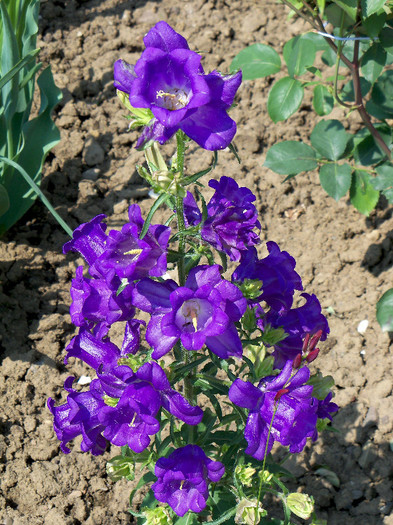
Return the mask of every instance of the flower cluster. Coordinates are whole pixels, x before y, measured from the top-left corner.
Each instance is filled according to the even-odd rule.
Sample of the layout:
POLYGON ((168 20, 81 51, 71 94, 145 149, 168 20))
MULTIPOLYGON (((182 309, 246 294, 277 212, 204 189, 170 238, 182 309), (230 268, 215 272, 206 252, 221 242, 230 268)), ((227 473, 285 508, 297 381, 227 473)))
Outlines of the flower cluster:
POLYGON ((205 75, 201 62, 201 56, 190 50, 187 41, 162 20, 150 30, 144 38, 146 49, 133 67, 122 60, 116 62, 114 67, 115 87, 122 93, 127 94, 131 112, 138 114, 137 107, 149 110, 146 125, 137 143, 138 149, 152 141, 156 141, 162 144, 172 137, 177 130, 181 130, 203 148, 209 150, 225 149, 231 142, 236 132, 236 124, 227 114, 241 81, 241 72, 231 75, 223 75, 216 71, 205 75))

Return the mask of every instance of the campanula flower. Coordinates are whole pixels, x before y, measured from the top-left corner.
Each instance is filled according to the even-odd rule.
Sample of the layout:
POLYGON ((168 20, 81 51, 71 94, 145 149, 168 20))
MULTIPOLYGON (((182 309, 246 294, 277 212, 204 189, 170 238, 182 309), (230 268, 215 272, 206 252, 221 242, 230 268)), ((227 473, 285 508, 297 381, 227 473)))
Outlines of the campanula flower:
POLYGON ((202 67, 200 55, 190 50, 187 41, 165 22, 161 20, 143 37, 146 48, 134 67, 120 59, 114 65, 114 87, 129 96, 129 102, 132 108, 144 108, 150 110, 153 117, 138 140, 137 147, 141 147, 152 140, 164 143, 179 129, 205 149, 210 150, 219 150, 228 146, 236 133, 236 123, 228 116, 227 111, 232 104, 237 90, 241 82, 241 72, 230 75, 223 75, 216 71, 205 75, 202 67))
POLYGON ((259 235, 253 230, 261 227, 258 218, 258 213, 254 203, 255 197, 248 188, 239 186, 232 178, 224 176, 218 181, 213 179, 209 181, 209 186, 213 188, 215 192, 207 205, 207 217, 204 221, 192 194, 189 191, 184 201, 184 212, 187 225, 196 225, 202 222, 201 227, 201 235, 202 239, 218 250, 225 252, 233 261, 238 261, 244 251, 260 243, 259 235))
POLYGON ((133 304, 152 315, 146 331, 146 340, 154 350, 151 357, 158 359, 170 351, 179 339, 186 350, 200 350, 205 344, 214 353, 220 357, 225 359, 231 356, 241 357, 242 353, 242 345, 234 323, 240 320, 246 309, 247 305, 246 300, 238 288, 221 277, 219 265, 208 266, 203 264, 192 269, 189 274, 184 287, 180 287, 172 279, 161 283, 146 278, 136 284, 133 294, 133 304))
POLYGON ((306 384, 310 376, 310 370, 304 366, 293 375, 292 361, 288 360, 279 375, 264 377, 257 386, 237 378, 229 389, 229 398, 235 405, 250 409, 244 433, 248 446, 245 452, 259 460, 269 453, 275 440, 288 447, 291 452, 299 452, 305 447, 307 437, 313 437, 317 421, 316 406, 312 397, 313 386, 306 384), (270 427, 270 436, 268 443, 269 429, 270 427))
POLYGON ((166 458, 160 458, 157 462, 155 468, 155 474, 158 480, 151 486, 155 496, 158 501, 167 503, 173 510, 180 517, 190 510, 197 513, 202 511, 206 506, 206 502, 209 496, 208 486, 209 482, 218 482, 222 477, 225 470, 224 465, 220 462, 209 459, 201 448, 196 445, 186 445, 185 447, 179 448, 174 451, 166 458))

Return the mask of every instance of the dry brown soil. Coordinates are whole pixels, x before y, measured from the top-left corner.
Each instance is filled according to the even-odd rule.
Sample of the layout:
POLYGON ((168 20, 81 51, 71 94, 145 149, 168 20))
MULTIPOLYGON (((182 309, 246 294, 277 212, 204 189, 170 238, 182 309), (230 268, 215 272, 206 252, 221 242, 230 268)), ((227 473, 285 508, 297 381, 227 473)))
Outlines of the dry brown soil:
MULTIPOLYGON (((297 484, 316 498, 319 517, 327 519, 329 525, 393 525, 393 428, 393 366, 390 336, 382 333, 375 319, 375 305, 382 293, 393 285, 393 220, 391 207, 382 201, 368 219, 361 215, 344 198, 336 204, 320 187, 317 173, 302 175, 288 183, 262 166, 268 148, 278 140, 306 138, 316 122, 308 98, 298 113, 287 122, 274 125, 267 116, 266 104, 271 78, 242 84, 232 116, 238 121, 237 145, 243 162, 240 167, 230 153, 222 152, 215 176, 228 175, 255 191, 261 215, 263 240, 273 240, 294 255, 307 292, 317 294, 324 309, 332 308, 329 320, 332 333, 315 365, 336 380, 336 401, 342 408, 333 422, 339 433, 327 433, 287 465, 298 478, 297 484), (337 475, 339 487, 315 472, 321 465, 337 475), (359 322, 368 319, 367 331, 361 335, 357 329, 359 322)), ((41 61, 51 64, 57 84, 65 95, 54 116, 63 139, 48 157, 42 187, 58 211, 73 228, 104 211, 111 227, 121 227, 129 204, 137 201, 146 212, 152 202, 134 167, 144 159, 134 148, 137 132, 129 132, 112 84, 112 65, 118 57, 134 64, 143 49, 142 37, 158 20, 165 20, 188 39, 192 48, 203 52, 205 69, 227 69, 233 57, 248 44, 259 42, 270 44, 280 51, 285 41, 303 29, 302 23, 287 20, 283 7, 272 1, 236 0, 87 0, 42 0, 40 27, 41 61)), ((99 458, 79 452, 77 443, 69 455, 61 454, 46 404, 48 395, 61 400, 64 379, 71 374, 78 376, 88 371, 80 364, 63 365, 65 346, 75 332, 68 315, 70 282, 77 262, 76 255, 62 256, 61 247, 68 238, 39 201, 0 241, 1 307, 0 424, 0 518, 3 525, 109 525, 133 523, 126 511, 131 483, 112 483, 105 474, 105 462, 120 451, 114 447, 99 458)), ((211 155, 191 149, 188 171, 206 165, 211 155)), ((356 131, 356 117, 343 123, 356 131)))

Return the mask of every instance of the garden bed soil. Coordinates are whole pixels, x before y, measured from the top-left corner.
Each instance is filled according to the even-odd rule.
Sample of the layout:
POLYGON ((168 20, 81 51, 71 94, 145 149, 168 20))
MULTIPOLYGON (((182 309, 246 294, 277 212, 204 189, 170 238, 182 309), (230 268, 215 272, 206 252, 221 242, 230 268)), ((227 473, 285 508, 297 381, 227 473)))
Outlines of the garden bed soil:
MULTIPOLYGON (((256 194, 261 217, 263 241, 273 240, 295 257, 306 292, 318 295, 332 331, 314 365, 325 374, 331 374, 336 381, 335 400, 342 408, 333 421, 338 433, 326 433, 286 465, 297 478, 296 485, 316 498, 318 516, 327 520, 329 525, 393 525, 393 368, 391 339, 387 333, 382 333, 375 319, 375 302, 393 284, 393 220, 391 207, 382 201, 368 219, 356 211, 345 197, 336 203, 321 189, 316 171, 282 184, 282 178, 262 166, 268 148, 278 141, 306 139, 317 121, 308 96, 297 114, 284 123, 273 124, 267 115, 266 102, 272 78, 242 83, 232 115, 238 123, 236 142, 243 164, 239 165, 230 152, 221 152, 214 176, 229 175, 256 194), (369 323, 365 333, 359 333, 358 324, 367 319, 369 323), (333 473, 326 477, 316 471, 322 466, 333 473)), ((116 96, 112 81, 113 62, 120 57, 134 64, 143 49, 143 36, 158 20, 165 20, 189 40, 191 48, 202 53, 205 70, 227 71, 233 57, 248 44, 260 42, 272 45, 281 52, 286 40, 304 29, 302 22, 287 19, 285 8, 273 1, 235 0, 144 1, 100 0, 42 0, 40 24, 40 61, 51 64, 56 84, 63 90, 63 99, 55 111, 55 121, 61 132, 61 143, 51 152, 45 165, 42 186, 51 202, 72 228, 98 214, 107 213, 110 227, 119 228, 127 218, 128 204, 138 202, 145 213, 153 202, 144 183, 135 172, 135 164, 143 162, 143 155, 134 148, 138 132, 128 132, 124 112, 116 96)), ((45 402, 49 396, 64 400, 63 381, 70 375, 80 376, 89 372, 83 364, 72 362, 66 369, 63 363, 66 345, 75 332, 69 318, 69 290, 76 264, 81 263, 76 254, 62 255, 62 245, 68 238, 39 201, 0 241, 0 323, 1 341, 0 392, 2 409, 0 415, 0 520, 3 525, 112 525, 134 522, 127 510, 131 482, 111 483, 105 472, 106 460, 120 452, 115 446, 98 458, 81 452, 77 442, 68 456, 62 453, 52 427, 52 419, 45 402)), ((212 155, 192 147, 188 157, 189 173, 207 165, 212 155)), ((360 124, 354 115, 342 122, 354 132, 360 124)))

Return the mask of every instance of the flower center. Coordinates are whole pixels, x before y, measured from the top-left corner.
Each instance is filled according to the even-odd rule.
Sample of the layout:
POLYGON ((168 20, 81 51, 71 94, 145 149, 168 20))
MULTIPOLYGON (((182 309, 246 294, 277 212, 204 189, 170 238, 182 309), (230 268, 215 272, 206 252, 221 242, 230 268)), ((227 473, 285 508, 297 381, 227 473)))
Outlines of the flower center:
POLYGON ((184 108, 188 104, 189 100, 189 93, 179 88, 172 88, 167 91, 160 90, 156 93, 157 103, 160 106, 172 111, 184 108))
POLYGON ((181 308, 181 312, 184 317, 183 329, 191 324, 197 332, 198 324, 198 315, 200 311, 200 306, 197 301, 190 300, 183 303, 181 308))

